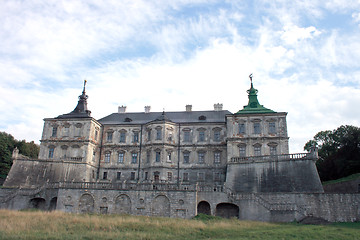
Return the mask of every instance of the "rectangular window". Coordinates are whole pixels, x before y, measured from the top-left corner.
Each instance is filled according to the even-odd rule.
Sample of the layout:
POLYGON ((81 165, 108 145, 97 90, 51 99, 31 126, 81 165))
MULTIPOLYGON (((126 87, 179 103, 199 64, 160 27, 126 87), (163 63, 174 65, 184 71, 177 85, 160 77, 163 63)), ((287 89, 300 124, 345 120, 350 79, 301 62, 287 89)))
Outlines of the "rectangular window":
POLYGON ((199 131, 199 141, 201 142, 205 141, 205 131, 199 131))
POLYGON ((190 142, 191 140, 190 135, 190 131, 184 131, 184 142, 190 142))
POLYGON ((184 164, 188 164, 189 162, 190 157, 190 153, 188 152, 184 152, 183 154, 184 160, 184 164))
POLYGON ((261 156, 261 146, 255 146, 254 149, 254 155, 257 156, 261 156))
POLYGON ((139 132, 134 132, 133 141, 134 142, 139 142, 139 132))
POLYGON ((98 130, 95 130, 95 138, 94 136, 95 141, 97 141, 98 135, 98 130))
POLYGON ((108 163, 110 162, 111 153, 110 152, 106 152, 108 153, 105 153, 105 162, 108 163))
POLYGON ((254 134, 260 134, 260 132, 261 134, 260 123, 256 122, 253 124, 254 130, 254 134))
POLYGON ((117 172, 117 180, 121 180, 121 172, 117 172))
POLYGON ((171 152, 168 152, 167 155, 167 161, 170 162, 171 162, 171 152))
POLYGON ((204 181, 205 179, 205 173, 203 172, 199 172, 198 175, 198 180, 200 181, 204 181))
POLYGON ((108 132, 107 135, 107 142, 112 142, 113 134, 113 132, 108 132))
POLYGON ((214 141, 220 141, 220 131, 219 130, 215 130, 214 133, 214 141))
POLYGON ((167 178, 170 183, 172 180, 172 172, 167 172, 167 178))
POLYGON ((54 154, 54 149, 52 146, 50 149, 49 147, 49 152, 48 156, 49 158, 53 158, 54 154))
POLYGON ((161 152, 160 151, 156 151, 156 156, 155 160, 156 162, 160 162, 161 152))
POLYGON ((240 157, 245 157, 246 155, 246 146, 241 146, 239 147, 240 157))
POLYGON ((124 132, 120 132, 120 138, 119 142, 121 143, 125 143, 126 141, 126 133, 124 132))
POLYGON ((162 130, 160 129, 156 129, 156 140, 161 140, 162 138, 162 130))
POLYGON ((269 134, 275 134, 276 133, 276 129, 275 122, 269 122, 269 134))
POLYGON ((148 132, 148 141, 151 141, 151 130, 148 130, 147 134, 148 132))
POLYGON ((119 152, 118 155, 118 163, 124 163, 124 153, 123 152, 119 152))
POLYGON ((132 158, 131 162, 132 164, 136 164, 137 163, 137 159, 138 155, 137 153, 132 153, 132 158))
POLYGON ((214 162, 215 164, 219 164, 221 161, 221 152, 215 152, 214 155, 214 162))
POLYGON ((220 181, 220 173, 219 172, 215 172, 214 175, 214 181, 220 181))
POLYGON ((106 180, 107 179, 107 175, 108 173, 107 172, 103 172, 103 179, 106 180))
POLYGON ((277 155, 277 147, 275 146, 270 146, 270 155, 277 155))
POLYGON ((135 172, 131 172, 130 176, 130 180, 135 180, 135 172))
POLYGON ((183 181, 189 181, 189 174, 186 172, 184 172, 183 175, 183 181))
POLYGON ((94 149, 93 152, 92 161, 96 161, 95 160, 96 153, 94 149))
POLYGON ((243 123, 239 123, 239 134, 245 134, 245 124, 243 123))
POLYGON ((144 176, 145 180, 148 180, 148 172, 145 172, 145 178, 144 176))
POLYGON ((52 129, 52 137, 56 137, 57 135, 57 128, 55 125, 52 129))
POLYGON ((146 160, 147 163, 150 163, 151 154, 150 151, 147 151, 146 160))
POLYGON ((64 128, 63 136, 69 136, 69 127, 67 126, 65 127, 64 128))
POLYGON ((198 155, 198 163, 202 163, 201 164, 205 162, 205 153, 203 152, 199 152, 198 155))

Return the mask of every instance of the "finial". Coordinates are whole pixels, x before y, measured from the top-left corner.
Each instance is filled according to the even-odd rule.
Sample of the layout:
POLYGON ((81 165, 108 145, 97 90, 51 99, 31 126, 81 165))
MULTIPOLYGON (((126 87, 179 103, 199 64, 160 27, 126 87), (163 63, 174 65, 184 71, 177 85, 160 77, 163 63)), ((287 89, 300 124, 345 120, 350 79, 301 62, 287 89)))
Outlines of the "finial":
POLYGON ((251 83, 252 85, 252 79, 253 75, 252 72, 249 76, 251 83))
POLYGON ((84 80, 84 82, 83 93, 85 93, 85 88, 87 81, 88 80, 84 80))

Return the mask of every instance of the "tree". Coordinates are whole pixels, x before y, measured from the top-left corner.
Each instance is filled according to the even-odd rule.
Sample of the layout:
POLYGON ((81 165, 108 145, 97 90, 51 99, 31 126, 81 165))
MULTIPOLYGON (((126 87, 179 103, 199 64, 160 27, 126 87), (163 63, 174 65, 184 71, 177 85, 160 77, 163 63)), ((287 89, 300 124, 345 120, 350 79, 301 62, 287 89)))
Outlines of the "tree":
POLYGON ((349 125, 345 125, 333 130, 321 131, 316 134, 313 139, 308 141, 304 146, 304 150, 310 151, 310 148, 315 145, 319 150, 319 159, 316 164, 318 169, 321 180, 324 181, 332 180, 344 177, 356 173, 360 172, 360 128, 349 125))
POLYGON ((12 163, 12 153, 15 147, 19 148, 19 153, 23 155, 27 156, 31 158, 37 158, 39 151, 39 146, 34 143, 33 141, 31 142, 27 142, 24 140, 20 141, 16 140, 13 136, 4 132, 0 132, 0 183, 5 180, 6 177, 11 167, 12 163))

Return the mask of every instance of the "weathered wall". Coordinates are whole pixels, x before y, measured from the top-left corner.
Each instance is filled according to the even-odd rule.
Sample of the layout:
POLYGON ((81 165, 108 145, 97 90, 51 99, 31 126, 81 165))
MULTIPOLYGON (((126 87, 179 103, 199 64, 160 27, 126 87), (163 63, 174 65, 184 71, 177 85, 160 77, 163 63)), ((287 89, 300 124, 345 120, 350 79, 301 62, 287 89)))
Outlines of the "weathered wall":
POLYGON ((273 161, 247 162, 229 164, 227 168, 227 173, 226 186, 236 192, 246 192, 250 193, 267 192, 323 192, 322 186, 320 181, 318 175, 314 161, 310 160, 301 160, 287 160, 281 161, 271 160, 273 161))
POLYGON ((323 185, 324 191, 327 193, 360 193, 360 178, 354 180, 343 182, 335 183, 331 184, 323 185))

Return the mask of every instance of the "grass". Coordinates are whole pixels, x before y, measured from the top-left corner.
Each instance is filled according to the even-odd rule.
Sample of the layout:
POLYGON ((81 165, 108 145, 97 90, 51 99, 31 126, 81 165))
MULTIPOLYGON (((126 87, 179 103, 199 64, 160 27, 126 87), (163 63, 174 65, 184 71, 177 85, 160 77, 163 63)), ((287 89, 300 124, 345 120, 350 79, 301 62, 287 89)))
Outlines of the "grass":
POLYGON ((295 223, 282 224, 248 221, 241 221, 233 219, 206 218, 201 216, 196 219, 189 220, 181 219, 148 217, 140 216, 100 215, 78 214, 72 214, 60 212, 20 211, 0 210, 0 239, 158 239, 260 239, 336 239, 359 239, 360 235, 360 223, 338 223, 327 225, 303 225, 295 223))
POLYGON ((326 181, 321 184, 325 185, 337 183, 349 181, 354 180, 358 178, 360 178, 360 173, 355 173, 357 174, 353 174, 346 177, 334 180, 326 181))

